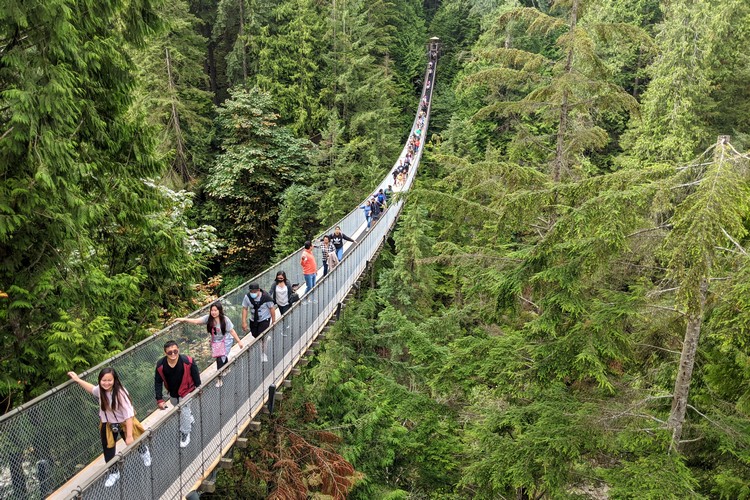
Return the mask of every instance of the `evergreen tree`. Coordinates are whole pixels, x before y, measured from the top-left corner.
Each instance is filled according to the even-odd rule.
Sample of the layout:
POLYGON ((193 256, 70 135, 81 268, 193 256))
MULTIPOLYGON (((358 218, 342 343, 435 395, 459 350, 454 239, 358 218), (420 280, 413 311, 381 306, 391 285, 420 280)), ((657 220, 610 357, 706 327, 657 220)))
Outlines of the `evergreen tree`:
POLYGON ((321 128, 325 114, 320 101, 320 83, 321 55, 326 51, 325 38, 325 21, 319 4, 309 0, 285 0, 273 6, 272 15, 273 23, 269 24, 267 36, 263 38, 262 46, 258 54, 258 67, 254 82, 262 89, 269 92, 278 104, 280 115, 285 123, 289 124, 294 132, 311 138, 316 135, 321 128))
POLYGON ((143 48, 134 51, 134 59, 138 67, 138 90, 134 104, 139 112, 147 116, 156 136, 160 138, 158 150, 170 165, 172 181, 178 185, 188 182, 197 174, 206 170, 209 159, 211 95, 207 90, 209 82, 202 66, 207 43, 196 31, 198 21, 189 11, 185 1, 164 3, 158 12, 164 23, 159 33, 147 39, 143 48))
POLYGON ((218 109, 216 123, 222 150, 211 169, 205 183, 205 189, 210 198, 208 217, 217 228, 220 236, 228 242, 226 265, 235 275, 246 276, 263 268, 272 252, 281 195, 293 182, 305 182, 310 160, 311 144, 306 140, 295 138, 289 129, 277 124, 278 116, 273 110, 273 102, 270 95, 255 88, 250 89, 238 88, 230 90, 231 98, 218 109))
POLYGON ((123 48, 140 45, 156 25, 157 13, 152 2, 124 2, 113 0, 94 4, 64 1, 19 4, 7 11, 0 22, 2 45, 0 67, 2 122, 0 153, 4 182, 0 185, 0 288, 8 294, 0 312, 0 341, 6 354, 2 359, 0 394, 9 403, 29 399, 63 378, 66 371, 93 365, 144 334, 145 327, 156 320, 162 309, 191 294, 188 285, 195 277, 196 262, 189 256, 184 232, 164 222, 160 215, 169 201, 147 179, 160 177, 163 165, 155 160, 153 144, 140 116, 127 113, 132 101, 134 65, 123 48))
POLYGON ((746 103, 745 85, 742 91, 735 86, 736 78, 744 79, 747 74, 747 54, 735 48, 745 46, 748 39, 747 20, 750 13, 746 1, 724 1, 713 4, 679 1, 665 3, 664 21, 659 25, 656 40, 659 54, 648 69, 652 81, 643 96, 642 116, 633 122, 625 141, 630 156, 641 160, 686 162, 710 145, 718 134, 728 133, 740 123, 746 124, 745 115, 741 112, 736 114, 736 103, 729 109, 724 101, 732 101, 741 96, 746 103), (722 90, 725 84, 735 97, 722 90), (722 125, 721 129, 715 128, 718 123, 722 125))
POLYGON ((581 0, 553 3, 553 11, 561 12, 564 17, 555 17, 531 8, 514 9, 499 16, 497 26, 500 35, 492 46, 479 51, 478 57, 493 64, 483 63, 483 68, 465 78, 465 85, 483 87, 490 92, 487 104, 476 113, 475 118, 482 119, 494 116, 511 121, 516 134, 509 148, 510 154, 520 160, 538 161, 546 156, 552 178, 556 182, 570 175, 572 167, 585 168, 586 162, 581 157, 585 152, 603 148, 609 141, 609 135, 599 123, 603 114, 632 113, 637 109, 637 102, 621 88, 612 83, 606 67, 597 55, 592 34, 617 30, 645 40, 645 35, 632 26, 591 24, 580 21, 586 4, 581 0), (550 45, 543 48, 547 53, 514 48, 509 32, 511 20, 528 25, 527 32, 550 38, 550 45), (518 100, 496 99, 493 93, 510 87, 525 94, 518 100))

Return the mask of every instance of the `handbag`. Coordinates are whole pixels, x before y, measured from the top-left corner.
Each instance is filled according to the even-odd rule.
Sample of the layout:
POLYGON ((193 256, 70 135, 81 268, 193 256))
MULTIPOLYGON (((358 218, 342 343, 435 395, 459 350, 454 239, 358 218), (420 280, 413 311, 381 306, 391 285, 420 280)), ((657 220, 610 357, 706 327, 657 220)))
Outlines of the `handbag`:
POLYGON ((211 341, 211 350, 213 358, 224 357, 226 354, 226 347, 223 339, 219 341, 211 341))
POLYGON ((289 296, 289 304, 290 306, 300 300, 299 296, 296 292, 292 292, 289 296))

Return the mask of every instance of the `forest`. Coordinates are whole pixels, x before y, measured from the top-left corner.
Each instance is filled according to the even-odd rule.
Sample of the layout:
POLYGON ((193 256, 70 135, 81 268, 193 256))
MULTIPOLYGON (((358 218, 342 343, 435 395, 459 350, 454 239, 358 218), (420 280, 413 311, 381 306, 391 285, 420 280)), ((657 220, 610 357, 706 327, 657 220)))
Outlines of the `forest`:
POLYGON ((750 498, 750 213, 750 7, 748 1, 638 0, 318 0, 98 0, 8 1, 0 16, 0 415, 63 382, 67 371, 92 367, 254 275, 359 204, 395 162, 419 101, 428 38, 439 37, 442 44, 424 157, 401 219, 369 276, 276 412, 236 457, 238 465, 220 473, 214 498, 561 499, 750 498))

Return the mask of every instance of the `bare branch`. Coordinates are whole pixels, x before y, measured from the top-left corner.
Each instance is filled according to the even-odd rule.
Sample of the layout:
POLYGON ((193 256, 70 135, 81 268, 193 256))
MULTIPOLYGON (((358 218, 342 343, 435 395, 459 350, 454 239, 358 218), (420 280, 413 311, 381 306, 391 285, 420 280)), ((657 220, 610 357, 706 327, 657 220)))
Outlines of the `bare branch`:
POLYGON ((680 287, 674 287, 672 288, 657 290, 650 292, 645 296, 650 297, 664 293, 675 291, 680 289, 680 287))
POLYGON ((14 127, 15 126, 11 126, 6 132, 5 131, 1 137, 0 135, 0 140, 4 139, 7 135, 13 131, 14 127))
POLYGON ((722 232, 735 246, 743 255, 748 256, 748 254, 742 246, 733 238, 729 234, 722 226, 721 230, 722 232))
POLYGON ((704 439, 702 436, 697 438, 686 440, 680 440, 679 442, 680 444, 687 443, 695 442, 704 439))
POLYGON ((640 230, 630 234, 626 236, 628 238, 644 233, 655 231, 662 229, 667 229, 671 228, 671 224, 666 224, 654 227, 640 230))
POLYGON ((640 343, 634 343, 634 345, 648 347, 664 351, 670 353, 680 355, 681 353, 680 351, 676 351, 656 346, 650 344, 640 343))
POLYGON ((646 307, 663 310, 679 314, 680 315, 684 316, 684 313, 674 308, 672 308, 661 306, 649 304, 645 304, 646 307))
POLYGON ((700 184, 703 180, 704 179, 699 179, 697 180, 692 182, 681 184, 674 186, 671 188, 672 190, 679 189, 679 188, 692 186, 700 184))

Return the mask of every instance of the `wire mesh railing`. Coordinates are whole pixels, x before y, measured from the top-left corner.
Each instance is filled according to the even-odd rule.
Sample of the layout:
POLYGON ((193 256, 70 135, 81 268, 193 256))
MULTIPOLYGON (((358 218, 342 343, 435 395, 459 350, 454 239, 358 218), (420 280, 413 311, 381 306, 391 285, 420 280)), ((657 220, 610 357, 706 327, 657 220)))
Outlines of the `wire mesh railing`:
MULTIPOLYGON (((257 341, 246 347, 213 377, 177 406, 166 411, 165 416, 138 441, 149 444, 153 464, 145 469, 135 445, 117 455, 113 465, 121 474, 121 480, 107 489, 104 470, 76 490, 80 498, 177 498, 182 496, 213 467, 227 447, 235 440, 243 425, 258 412, 266 397, 268 386, 281 380, 291 369, 348 293, 391 229, 399 215, 404 200, 396 200, 369 231, 363 233, 347 251, 339 264, 297 303, 257 341), (185 449, 179 446, 179 418, 184 408, 191 408, 194 419, 191 442, 185 449), (219 388, 212 382, 217 377, 223 381, 219 388), (261 362, 265 350, 270 362, 261 362)), ((0 498, 34 499, 48 496, 101 454, 101 445, 94 430, 98 421, 95 400, 72 382, 67 382, 0 418, 0 498)), ((190 354, 202 370, 213 362, 204 327, 177 322, 83 374, 81 378, 96 385, 98 371, 106 365, 115 368, 128 389, 138 416, 150 414, 155 406, 153 385, 155 362, 163 356, 163 344, 168 339, 177 341, 183 353, 190 354)), ((225 314, 237 325, 241 324, 241 304, 249 282, 259 282, 264 289, 270 288, 278 270, 284 270, 292 283, 305 283, 299 263, 301 248, 221 298, 225 314)), ((349 236, 358 234, 365 222, 358 205, 336 224, 349 236)), ((421 146, 414 156, 403 190, 408 190, 413 181, 422 152, 421 146)), ((431 104, 434 71, 426 74, 423 93, 431 104)), ((389 173, 374 192, 391 184, 389 173)), ((419 110, 414 119, 409 139, 417 127, 419 110)), ((422 128, 424 139, 429 119, 429 109, 422 128)), ((207 314, 208 305, 190 315, 207 314)), ((409 147, 408 141, 401 153, 402 158, 409 147)))

